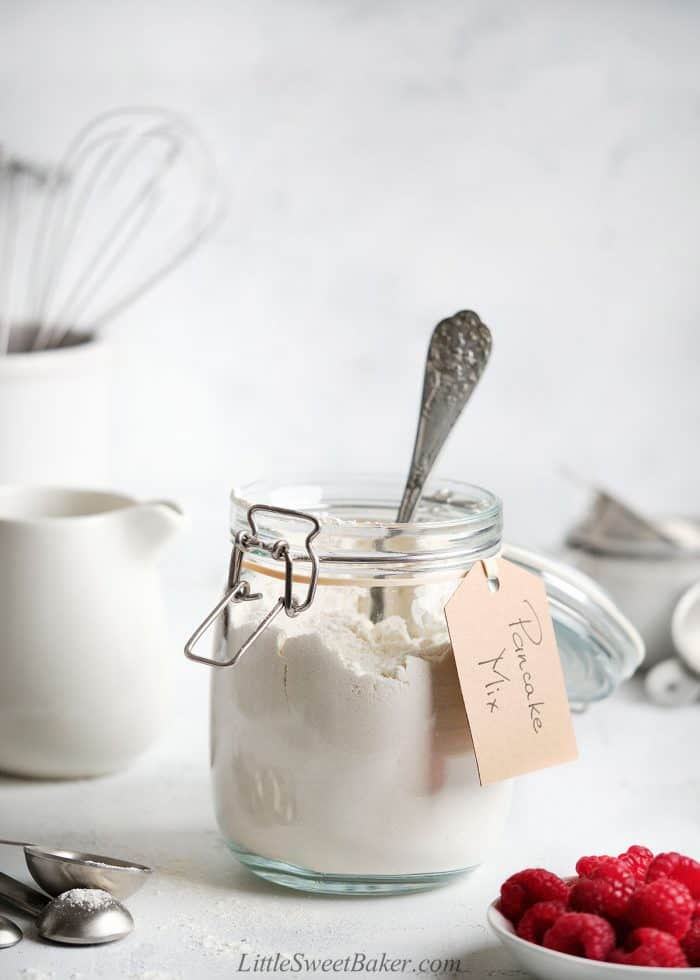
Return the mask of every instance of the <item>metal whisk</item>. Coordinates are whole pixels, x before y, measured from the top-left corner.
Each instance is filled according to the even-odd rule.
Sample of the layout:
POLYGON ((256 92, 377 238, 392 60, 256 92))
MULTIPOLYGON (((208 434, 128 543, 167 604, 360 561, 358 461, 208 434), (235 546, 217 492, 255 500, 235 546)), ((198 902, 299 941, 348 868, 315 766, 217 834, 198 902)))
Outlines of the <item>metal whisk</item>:
POLYGON ((0 355, 7 353, 12 325, 16 320, 15 311, 26 298, 27 249, 21 247, 31 233, 30 228, 36 209, 31 207, 30 202, 36 204, 37 195, 45 190, 50 180, 54 179, 52 169, 44 167, 30 161, 7 155, 0 150, 0 355), (20 281, 25 285, 24 297, 18 299, 20 281))
POLYGON ((219 177, 210 155, 194 129, 176 113, 161 109, 134 108, 114 110, 98 117, 77 134, 51 176, 46 179, 27 266, 27 301, 24 323, 35 327, 32 350, 60 346, 77 326, 100 329, 155 284, 188 255, 211 230, 223 211, 219 177))

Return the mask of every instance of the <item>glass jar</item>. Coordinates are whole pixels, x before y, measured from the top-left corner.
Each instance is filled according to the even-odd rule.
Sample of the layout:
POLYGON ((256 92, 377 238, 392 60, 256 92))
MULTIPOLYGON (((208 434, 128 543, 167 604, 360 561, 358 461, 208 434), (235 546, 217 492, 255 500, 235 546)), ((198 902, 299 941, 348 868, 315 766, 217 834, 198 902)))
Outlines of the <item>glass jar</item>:
MULTIPOLYGON (((187 656, 213 664, 211 711, 214 797, 219 825, 230 848, 249 869, 277 883, 315 891, 366 893, 408 891, 441 884, 479 864, 502 836, 512 795, 510 781, 481 787, 443 608, 471 565, 501 552, 502 504, 489 490, 445 480, 428 486, 413 524, 395 524, 401 481, 357 478, 342 482, 312 480, 283 484, 253 484, 232 495, 233 550, 227 592, 188 643, 187 656), (193 652, 196 643, 218 617, 217 658, 193 652)), ((508 557, 545 575, 553 608, 577 661, 574 675, 588 683, 586 701, 606 695, 642 658, 634 632, 596 591, 563 581, 552 564, 538 568, 525 553, 511 552, 508 557), (589 663, 581 674, 581 650, 589 663)))

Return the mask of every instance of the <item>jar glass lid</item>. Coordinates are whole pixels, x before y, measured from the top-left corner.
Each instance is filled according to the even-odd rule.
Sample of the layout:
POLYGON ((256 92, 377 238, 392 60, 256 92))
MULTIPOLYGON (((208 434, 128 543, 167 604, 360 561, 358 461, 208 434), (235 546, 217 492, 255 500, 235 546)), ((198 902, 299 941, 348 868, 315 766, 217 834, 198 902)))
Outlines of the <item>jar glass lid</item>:
MULTIPOLYGON (((358 575, 358 569, 373 567, 384 578, 405 576, 409 571, 416 572, 459 570, 474 560, 496 554, 501 544, 502 518, 501 503, 497 496, 484 488, 457 481, 441 479, 428 481, 414 520, 410 523, 396 523, 396 516, 402 489, 401 477, 353 474, 342 478, 321 476, 272 482, 262 481, 234 489, 231 495, 231 535, 248 528, 248 511, 252 504, 289 508, 316 517, 321 527, 314 546, 322 567, 341 566, 337 574, 358 575)), ((302 561, 308 522, 272 514, 262 516, 256 521, 259 540, 269 543, 283 535, 302 561)))
POLYGON ((569 698, 573 705, 582 705, 607 698, 621 682, 630 677, 642 662, 644 651, 643 641, 633 626, 619 611, 604 591, 589 577, 567 565, 517 547, 506 545, 503 549, 503 556, 543 579, 546 588, 569 698))

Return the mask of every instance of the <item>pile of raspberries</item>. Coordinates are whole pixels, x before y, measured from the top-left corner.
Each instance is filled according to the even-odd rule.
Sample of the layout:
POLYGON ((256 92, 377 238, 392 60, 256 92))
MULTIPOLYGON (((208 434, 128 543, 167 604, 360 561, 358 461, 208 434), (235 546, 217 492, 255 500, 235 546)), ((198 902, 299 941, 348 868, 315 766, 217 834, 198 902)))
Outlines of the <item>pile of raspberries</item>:
POLYGON ((532 868, 518 872, 503 883, 497 908, 513 925, 519 937, 552 950, 590 959, 620 964, 654 967, 700 967, 700 863, 676 852, 654 854, 646 847, 633 845, 617 857, 605 856, 583 856, 576 863, 577 877, 565 880, 544 869, 532 868))

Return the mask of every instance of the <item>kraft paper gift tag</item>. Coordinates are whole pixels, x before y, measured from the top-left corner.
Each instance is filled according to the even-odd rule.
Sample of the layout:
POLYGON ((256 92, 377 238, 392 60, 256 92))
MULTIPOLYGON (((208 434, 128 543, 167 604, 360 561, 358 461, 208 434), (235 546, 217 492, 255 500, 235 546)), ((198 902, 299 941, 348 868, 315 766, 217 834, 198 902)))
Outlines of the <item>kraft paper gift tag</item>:
POLYGON ((539 577, 502 558, 475 563, 446 605, 445 612, 478 767, 480 782, 484 785, 575 759, 578 753, 563 676, 544 584, 539 577))

